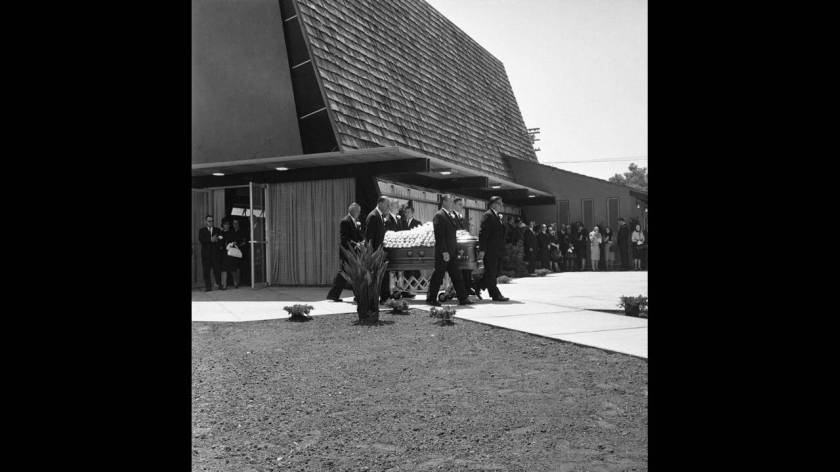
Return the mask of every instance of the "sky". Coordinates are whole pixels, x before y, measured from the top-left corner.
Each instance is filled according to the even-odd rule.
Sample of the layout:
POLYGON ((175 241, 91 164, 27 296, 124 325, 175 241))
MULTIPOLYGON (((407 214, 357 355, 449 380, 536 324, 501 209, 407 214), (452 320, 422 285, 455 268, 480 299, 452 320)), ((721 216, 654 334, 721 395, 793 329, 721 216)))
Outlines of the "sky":
POLYGON ((425 0, 503 62, 527 128, 541 128, 536 145, 539 162, 610 160, 636 158, 617 162, 596 162, 549 164, 563 169, 604 179, 627 170, 631 162, 647 167, 647 0, 425 0))

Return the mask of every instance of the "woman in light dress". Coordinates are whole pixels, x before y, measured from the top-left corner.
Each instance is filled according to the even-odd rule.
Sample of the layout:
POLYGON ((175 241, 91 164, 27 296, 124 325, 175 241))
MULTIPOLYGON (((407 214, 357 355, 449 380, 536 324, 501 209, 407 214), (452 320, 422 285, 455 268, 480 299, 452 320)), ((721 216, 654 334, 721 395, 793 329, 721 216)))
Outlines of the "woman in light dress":
POLYGON ((639 224, 637 224, 631 236, 632 251, 634 262, 634 270, 641 270, 642 245, 644 244, 645 238, 643 233, 639 224))
POLYGON ((590 258, 592 271, 599 271, 598 267, 600 260, 600 246, 603 240, 598 225, 595 225, 593 229, 589 234, 591 254, 590 258))

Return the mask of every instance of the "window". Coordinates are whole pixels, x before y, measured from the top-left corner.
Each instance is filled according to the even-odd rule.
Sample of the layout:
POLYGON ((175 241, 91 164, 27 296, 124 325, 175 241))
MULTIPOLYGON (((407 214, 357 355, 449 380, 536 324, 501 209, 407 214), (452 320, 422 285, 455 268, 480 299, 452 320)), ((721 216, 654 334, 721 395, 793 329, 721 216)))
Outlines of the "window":
POLYGON ((613 231, 617 231, 618 227, 619 209, 619 198, 607 198, 607 224, 611 227, 613 231))
POLYGON ((570 220, 569 209, 570 211, 569 201, 565 200, 557 201, 558 216, 557 218, 558 224, 571 224, 570 220))
POLYGON ((585 229, 591 229, 594 225, 594 203, 592 199, 582 199, 582 208, 583 222, 585 229))

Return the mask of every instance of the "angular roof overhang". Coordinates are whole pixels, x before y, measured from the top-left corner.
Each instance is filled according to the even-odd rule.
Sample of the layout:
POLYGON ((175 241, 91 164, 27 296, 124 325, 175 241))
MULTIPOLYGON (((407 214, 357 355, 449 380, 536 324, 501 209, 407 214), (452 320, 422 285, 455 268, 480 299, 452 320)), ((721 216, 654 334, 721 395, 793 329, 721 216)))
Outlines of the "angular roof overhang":
POLYGON ((633 189, 631 188, 629 191, 631 196, 632 196, 647 203, 648 201, 648 193, 644 191, 633 189))
POLYGON ((193 187, 200 188, 246 184, 250 181, 257 182, 275 182, 293 180, 303 180, 358 175, 380 175, 408 183, 420 184, 437 189, 463 193, 480 198, 498 194, 511 203, 521 205, 554 203, 554 196, 540 189, 496 177, 488 177, 480 171, 401 147, 380 147, 372 148, 221 162, 192 164, 193 187), (278 172, 277 167, 289 169, 278 172))

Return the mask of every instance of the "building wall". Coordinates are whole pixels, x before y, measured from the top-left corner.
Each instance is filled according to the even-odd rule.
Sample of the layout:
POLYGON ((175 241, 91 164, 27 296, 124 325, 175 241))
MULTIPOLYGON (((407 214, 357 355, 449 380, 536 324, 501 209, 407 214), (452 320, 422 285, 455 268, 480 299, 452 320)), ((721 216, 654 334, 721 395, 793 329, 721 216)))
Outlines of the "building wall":
POLYGON ((569 223, 584 221, 583 201, 590 198, 593 202, 593 223, 600 225, 608 223, 608 198, 619 198, 619 215, 629 222, 631 218, 637 217, 644 228, 644 212, 645 204, 640 204, 641 208, 636 208, 637 199, 631 195, 628 188, 597 179, 556 169, 543 165, 527 163, 511 159, 510 161, 518 182, 551 192, 557 199, 558 205, 549 205, 527 206, 522 209, 528 219, 534 219, 539 223, 548 223, 557 221, 559 204, 563 201, 569 201, 569 223))
MULTIPOLYGON (((599 225, 608 224, 607 207, 609 198, 619 197, 619 215, 629 222, 632 217, 637 217, 644 228, 644 206, 640 209, 636 209, 636 199, 627 195, 618 195, 614 192, 593 186, 588 189, 582 189, 577 193, 571 192, 567 193, 562 197, 558 197, 558 201, 569 200, 569 223, 584 221, 583 210, 583 199, 593 199, 594 223, 599 225)), ((543 223, 547 224, 559 221, 558 209, 556 205, 525 206, 523 210, 528 220, 533 219, 539 224, 543 223)), ((613 226, 613 230, 618 229, 613 226)))
POLYGON ((301 144, 279 5, 276 0, 192 0, 192 163, 217 162, 301 154, 301 144))

